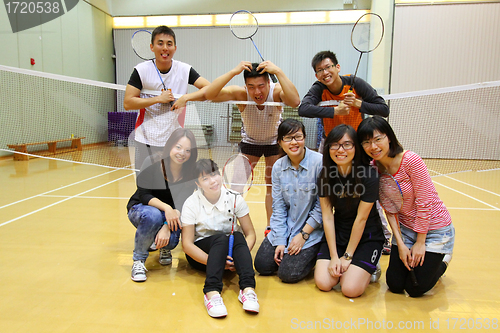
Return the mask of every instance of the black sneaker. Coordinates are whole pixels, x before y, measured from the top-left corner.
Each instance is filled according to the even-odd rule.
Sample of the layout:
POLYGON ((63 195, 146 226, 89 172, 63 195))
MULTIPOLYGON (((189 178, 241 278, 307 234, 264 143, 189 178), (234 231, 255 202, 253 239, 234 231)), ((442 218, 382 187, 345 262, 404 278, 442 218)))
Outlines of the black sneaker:
POLYGON ((159 259, 159 263, 162 265, 168 265, 172 264, 172 255, 170 250, 166 249, 164 247, 160 249, 159 259))

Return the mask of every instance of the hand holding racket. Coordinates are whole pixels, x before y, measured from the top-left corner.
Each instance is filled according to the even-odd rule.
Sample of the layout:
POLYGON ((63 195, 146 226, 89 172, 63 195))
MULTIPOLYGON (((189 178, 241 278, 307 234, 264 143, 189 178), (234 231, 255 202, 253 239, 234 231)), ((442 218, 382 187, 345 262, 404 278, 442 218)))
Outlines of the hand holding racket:
POLYGON ((352 84, 349 90, 351 93, 354 89, 355 80, 361 59, 364 53, 368 54, 376 49, 380 44, 383 38, 384 32, 384 24, 382 19, 378 14, 372 13, 365 13, 357 20, 351 31, 351 44, 360 53, 356 69, 353 78, 352 84))
MULTIPOLYGON (((401 232, 399 228, 399 222, 396 214, 399 212, 403 205, 403 194, 400 186, 396 179, 391 175, 387 173, 383 173, 380 177, 379 182, 379 201, 381 205, 385 211, 391 214, 395 217, 398 228, 399 233, 401 236, 401 232)), ((418 282, 414 272, 413 267, 409 267, 410 269, 410 278, 412 282, 413 286, 418 286, 418 282)))
MULTIPOLYGON (((263 63, 265 61, 255 43, 252 38, 257 32, 259 27, 258 22, 254 15, 250 12, 245 10, 239 10, 232 14, 230 21, 230 28, 233 35, 239 39, 250 39, 258 53, 263 63)), ((275 84, 277 81, 275 74, 270 74, 271 79, 275 84)))
POLYGON ((229 247, 228 256, 232 257, 233 253, 234 237, 234 228, 236 221, 236 203, 238 195, 242 195, 250 190, 253 183, 253 170, 250 162, 248 158, 241 154, 234 154, 225 163, 222 173, 223 185, 228 190, 235 196, 234 200, 233 215, 230 219, 231 225, 231 233, 229 237, 229 247))
MULTIPOLYGON (((266 72, 271 76, 275 78, 276 80, 275 74, 281 69, 273 63, 271 61, 267 60, 260 63, 258 67, 256 69, 258 72, 262 74, 266 72)), ((274 80, 272 81, 276 83, 274 80)))

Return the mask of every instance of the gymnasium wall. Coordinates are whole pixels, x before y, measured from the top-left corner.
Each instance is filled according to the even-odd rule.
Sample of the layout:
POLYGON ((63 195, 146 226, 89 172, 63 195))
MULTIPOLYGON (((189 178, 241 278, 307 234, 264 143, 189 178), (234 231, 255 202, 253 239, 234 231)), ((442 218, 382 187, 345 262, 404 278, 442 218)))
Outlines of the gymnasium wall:
POLYGON ((84 1, 79 1, 77 6, 65 14, 51 21, 24 31, 12 33, 6 10, 0 10, 0 44, 2 48, 0 55, 0 64, 15 67, 94 80, 115 83, 115 66, 113 57, 112 20, 111 16, 84 1), (30 58, 35 59, 35 65, 30 65, 30 58))
MULTIPOLYGON (((500 80, 500 5, 499 1, 487 3, 432 5, 397 5, 395 9, 394 34, 394 43, 392 61, 391 94, 425 90, 431 91, 440 88, 458 86, 500 80)), ((500 160, 500 100, 498 96, 498 90, 482 88, 475 91, 459 91, 421 102, 415 109, 403 108, 396 112, 395 104, 391 104, 391 115, 389 119, 405 148, 413 150, 422 156, 436 158, 447 156, 456 158, 500 160)))
MULTIPOLYGON (((84 1, 79 1, 77 6, 62 16, 44 24, 24 31, 13 33, 5 10, 0 10, 0 65, 113 83, 115 82, 115 63, 112 57, 114 53, 112 33, 112 17, 84 1), (30 58, 35 59, 35 65, 30 65, 30 58)), ((81 91, 74 90, 71 83, 59 83, 54 85, 48 80, 27 81, 25 75, 4 72, 0 74, 0 104, 1 108, 0 119, 5 128, 0 134, 0 148, 6 149, 8 144, 70 138, 71 134, 85 136, 84 144, 107 141, 107 112, 115 110, 114 92, 104 89, 92 89, 81 91), (88 135, 89 131, 84 130, 89 126, 100 130, 91 132, 96 134, 88 135), (92 93, 92 102, 86 103, 84 99, 92 93)), ((10 154, 1 151, 0 156, 10 154)))
MULTIPOLYGON (((428 5, 396 5, 394 19, 394 31, 391 85, 391 93, 398 93, 500 80, 500 19, 500 1, 487 3, 428 5)), ((466 112, 467 105, 463 110, 457 112, 466 112)))

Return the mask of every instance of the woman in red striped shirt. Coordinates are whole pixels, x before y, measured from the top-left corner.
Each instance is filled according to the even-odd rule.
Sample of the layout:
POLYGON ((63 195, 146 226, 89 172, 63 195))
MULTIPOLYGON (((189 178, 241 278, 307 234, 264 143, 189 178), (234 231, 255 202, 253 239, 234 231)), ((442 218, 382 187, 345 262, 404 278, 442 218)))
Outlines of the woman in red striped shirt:
POLYGON ((388 173, 393 176, 400 185, 403 196, 403 204, 399 212, 395 215, 387 213, 387 217, 392 229, 402 231, 393 233, 392 247, 389 265, 386 274, 386 281, 390 290, 396 293, 401 293, 405 291, 412 297, 417 297, 432 289, 444 272, 450 262, 454 244, 455 233, 449 212, 439 197, 423 160, 415 153, 411 151, 405 151, 397 139, 392 128, 385 119, 379 116, 374 116, 363 120, 359 126, 357 133, 364 151, 363 157, 373 159, 371 163, 377 168, 379 173, 388 173), (413 281, 410 273, 413 268, 414 274, 413 281))

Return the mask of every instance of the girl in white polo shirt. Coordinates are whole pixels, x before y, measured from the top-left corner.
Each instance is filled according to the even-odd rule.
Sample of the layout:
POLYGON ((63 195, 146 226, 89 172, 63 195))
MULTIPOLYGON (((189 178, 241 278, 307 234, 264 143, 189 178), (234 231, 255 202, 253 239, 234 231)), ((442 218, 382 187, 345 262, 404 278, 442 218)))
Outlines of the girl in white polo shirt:
POLYGON ((249 215, 249 207, 241 196, 237 196, 222 188, 222 179, 216 163, 208 159, 202 159, 196 163, 196 173, 198 190, 185 201, 181 217, 182 225, 182 245, 188 261, 192 267, 206 272, 206 278, 203 290, 204 294, 204 301, 208 314, 213 317, 224 317, 228 314, 220 294, 223 288, 222 279, 225 269, 238 272, 240 290, 238 298, 243 305, 243 309, 250 312, 259 312, 259 305, 255 291, 255 275, 250 252, 256 241, 255 231, 249 215), (231 231, 234 203, 236 199, 236 207, 235 214, 239 223, 235 223, 233 257, 228 257, 229 235, 231 231))

